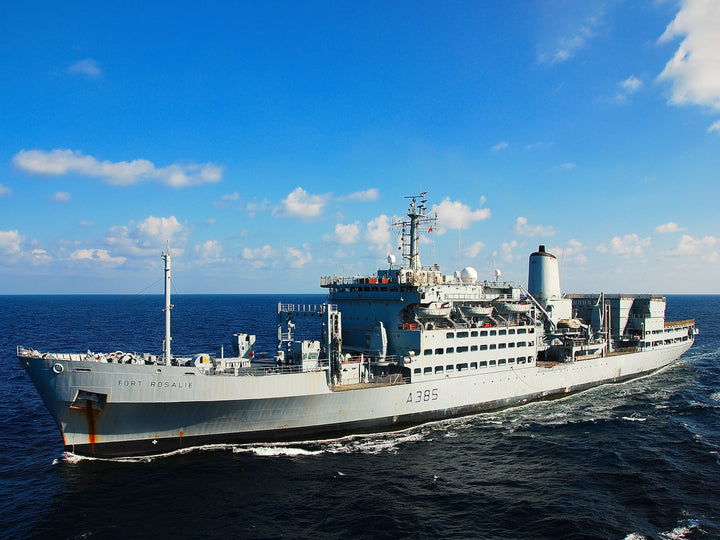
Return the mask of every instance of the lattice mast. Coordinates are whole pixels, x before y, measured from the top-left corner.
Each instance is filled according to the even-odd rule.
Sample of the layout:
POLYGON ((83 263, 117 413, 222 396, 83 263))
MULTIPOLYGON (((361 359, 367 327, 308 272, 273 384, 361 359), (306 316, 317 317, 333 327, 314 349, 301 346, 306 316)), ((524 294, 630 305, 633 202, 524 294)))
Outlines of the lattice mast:
POLYGON ((424 191, 418 195, 405 197, 406 199, 410 199, 410 204, 407 213, 408 219, 396 220, 392 226, 401 230, 402 252, 402 257, 408 261, 408 266, 412 271, 417 271, 422 268, 419 251, 419 240, 421 232, 430 232, 436 226, 437 220, 437 215, 430 216, 426 214, 427 209, 425 196, 428 192, 424 191))

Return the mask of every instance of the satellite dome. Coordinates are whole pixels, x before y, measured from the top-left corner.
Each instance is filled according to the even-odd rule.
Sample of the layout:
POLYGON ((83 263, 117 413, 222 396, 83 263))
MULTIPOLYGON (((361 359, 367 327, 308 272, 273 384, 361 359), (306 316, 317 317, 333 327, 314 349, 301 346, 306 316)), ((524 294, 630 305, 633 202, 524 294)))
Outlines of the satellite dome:
POLYGON ((388 263, 392 265, 393 264, 396 262, 396 258, 394 254, 389 254, 387 258, 388 263))
POLYGON ((473 267, 465 267, 461 272, 461 280, 465 283, 473 283, 477 281, 478 277, 478 271, 473 267))

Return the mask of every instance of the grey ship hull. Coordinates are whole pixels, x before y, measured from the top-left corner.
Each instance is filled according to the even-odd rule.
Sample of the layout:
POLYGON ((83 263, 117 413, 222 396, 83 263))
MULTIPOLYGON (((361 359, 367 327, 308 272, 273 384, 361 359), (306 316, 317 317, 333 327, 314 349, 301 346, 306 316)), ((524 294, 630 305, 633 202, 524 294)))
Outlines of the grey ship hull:
POLYGON ((651 373, 673 362, 693 344, 692 340, 644 351, 557 364, 536 364, 508 369, 486 368, 467 375, 382 386, 351 387, 338 391, 329 389, 326 371, 249 376, 206 376, 186 367, 147 365, 130 365, 35 358, 20 358, 62 433, 66 451, 82 455, 106 457, 152 455, 205 444, 292 441, 328 438, 355 433, 388 431, 429 421, 493 410, 566 395, 604 384, 619 382, 651 373), (57 373, 57 363, 63 366, 61 373, 57 373))

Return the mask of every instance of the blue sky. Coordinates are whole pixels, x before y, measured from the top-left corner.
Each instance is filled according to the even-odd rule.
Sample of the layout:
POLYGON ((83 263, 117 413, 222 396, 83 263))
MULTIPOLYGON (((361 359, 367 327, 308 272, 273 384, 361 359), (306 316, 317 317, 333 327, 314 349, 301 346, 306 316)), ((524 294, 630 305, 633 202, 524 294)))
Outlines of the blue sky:
POLYGON ((539 0, 518 2, 206 2, 201 6, 179 3, 28 2, 4 6, 0 26, 0 293, 113 293, 160 292, 165 239, 171 243, 175 289, 181 293, 319 292, 319 276, 367 274, 384 265, 388 253, 397 253, 397 235, 391 224, 406 211, 404 196, 426 191, 438 214, 438 228, 423 239, 422 259, 452 273, 459 266, 474 266, 485 279, 499 267, 506 279, 526 284, 527 256, 542 243, 560 258, 563 286, 567 292, 720 293, 720 3, 713 0, 584 2, 539 0))

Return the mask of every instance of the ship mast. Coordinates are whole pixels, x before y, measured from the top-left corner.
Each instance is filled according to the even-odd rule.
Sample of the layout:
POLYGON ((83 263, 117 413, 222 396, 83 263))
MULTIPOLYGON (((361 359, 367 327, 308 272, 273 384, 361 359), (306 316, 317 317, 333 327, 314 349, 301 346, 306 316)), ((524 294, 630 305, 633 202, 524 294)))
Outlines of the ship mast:
POLYGON ((437 220, 437 216, 426 216, 426 201, 425 196, 428 192, 424 191, 417 195, 404 198, 411 199, 410 206, 407 212, 409 220, 399 220, 392 224, 394 227, 401 228, 402 232, 403 257, 408 260, 409 268, 414 271, 418 271, 422 268, 419 251, 419 241, 420 233, 424 231, 431 231, 437 220))
POLYGON ((171 276, 171 258, 169 250, 169 240, 166 244, 166 250, 162 255, 162 257, 165 262, 165 306, 163 310, 165 313, 165 338, 163 342, 163 360, 164 364, 169 366, 171 362, 171 310, 173 306, 170 302, 171 276))

